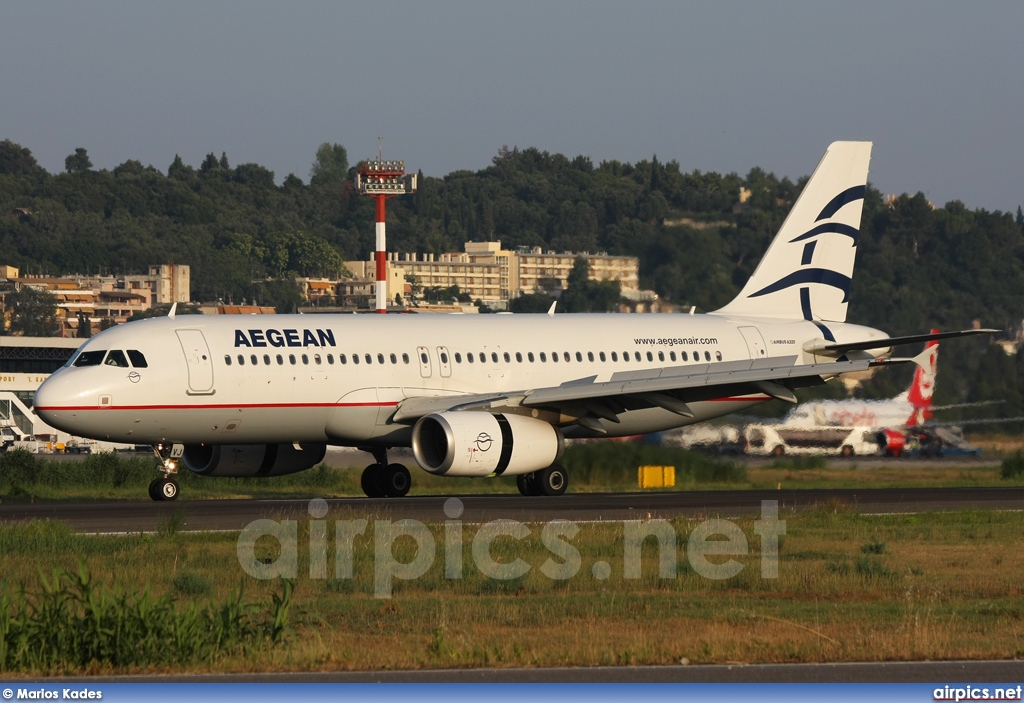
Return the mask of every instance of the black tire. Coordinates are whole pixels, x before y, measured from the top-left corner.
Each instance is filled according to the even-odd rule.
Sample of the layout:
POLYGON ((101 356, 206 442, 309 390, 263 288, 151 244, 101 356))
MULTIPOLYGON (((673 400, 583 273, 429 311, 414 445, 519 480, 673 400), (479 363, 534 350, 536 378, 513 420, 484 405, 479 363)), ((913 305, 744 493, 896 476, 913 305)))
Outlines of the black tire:
POLYGON ((157 481, 157 491, 159 495, 159 500, 168 501, 173 501, 177 499, 179 492, 179 487, 176 481, 172 478, 164 478, 157 481))
POLYGON ((149 484, 148 491, 150 499, 154 501, 158 501, 162 500, 161 495, 159 492, 158 485, 162 479, 160 478, 155 479, 149 484))
POLYGON ((559 465, 556 464, 538 471, 533 474, 535 484, 538 490, 538 495, 551 496, 558 496, 564 494, 568 485, 568 475, 565 469, 559 465))
POLYGON ((785 448, 781 445, 776 445, 771 452, 773 456, 780 457, 785 455, 785 448))
POLYGON ((365 495, 370 498, 380 498, 385 497, 384 484, 381 474, 382 473, 380 464, 371 464, 366 467, 363 472, 361 478, 361 487, 365 495))
POLYGON ((517 487, 520 493, 525 496, 534 496, 539 495, 536 481, 532 472, 527 474, 521 474, 516 476, 516 481, 517 487))
POLYGON ((408 494, 411 486, 411 475, 407 468, 401 464, 394 463, 389 465, 384 473, 385 481, 385 493, 386 497, 403 497, 408 494))
POLYGON ((841 449, 841 455, 844 457, 851 457, 855 455, 855 452, 852 446, 848 445, 843 445, 841 449))

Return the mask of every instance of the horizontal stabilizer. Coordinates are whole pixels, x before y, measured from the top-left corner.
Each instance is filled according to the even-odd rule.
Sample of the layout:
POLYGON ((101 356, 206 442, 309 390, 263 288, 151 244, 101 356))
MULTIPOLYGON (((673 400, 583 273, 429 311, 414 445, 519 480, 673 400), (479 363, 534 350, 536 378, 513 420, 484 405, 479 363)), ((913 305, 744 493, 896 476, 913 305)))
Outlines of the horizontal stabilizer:
POLYGON ((983 334, 992 334, 1000 332, 994 329, 971 329, 959 331, 930 333, 926 334, 904 336, 845 343, 813 344, 804 347, 804 351, 813 354, 829 356, 839 356, 849 351, 873 349, 882 349, 907 344, 932 341, 983 334))

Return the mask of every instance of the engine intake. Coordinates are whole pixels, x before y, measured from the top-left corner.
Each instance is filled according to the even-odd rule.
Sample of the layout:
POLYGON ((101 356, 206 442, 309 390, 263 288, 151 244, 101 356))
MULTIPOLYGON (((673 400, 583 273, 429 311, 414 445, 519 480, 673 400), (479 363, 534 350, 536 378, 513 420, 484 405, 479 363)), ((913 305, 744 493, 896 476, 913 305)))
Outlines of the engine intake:
POLYGON ((320 463, 326 454, 326 444, 315 444, 303 445, 299 450, 290 444, 246 445, 225 445, 191 444, 185 445, 182 460, 186 467, 195 473, 206 476, 247 477, 279 476, 304 471, 320 463))
POLYGON ((479 477, 494 474, 516 475, 528 473, 548 467, 562 455, 564 440, 560 432, 547 422, 515 415, 495 414, 479 411, 435 413, 425 416, 416 423, 412 435, 412 448, 417 462, 424 470, 438 475, 479 477))

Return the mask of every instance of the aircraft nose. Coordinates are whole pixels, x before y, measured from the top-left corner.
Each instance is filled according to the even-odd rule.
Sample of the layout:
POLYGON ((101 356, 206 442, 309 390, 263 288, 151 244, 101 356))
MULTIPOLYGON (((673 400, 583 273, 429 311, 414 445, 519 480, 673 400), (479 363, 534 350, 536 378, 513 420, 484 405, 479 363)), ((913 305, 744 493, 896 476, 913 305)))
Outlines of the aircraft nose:
POLYGON ((75 407, 81 405, 80 395, 81 391, 74 379, 68 378, 66 374, 58 374, 44 381, 36 391, 33 402, 33 408, 36 414, 46 423, 59 429, 65 429, 75 407))

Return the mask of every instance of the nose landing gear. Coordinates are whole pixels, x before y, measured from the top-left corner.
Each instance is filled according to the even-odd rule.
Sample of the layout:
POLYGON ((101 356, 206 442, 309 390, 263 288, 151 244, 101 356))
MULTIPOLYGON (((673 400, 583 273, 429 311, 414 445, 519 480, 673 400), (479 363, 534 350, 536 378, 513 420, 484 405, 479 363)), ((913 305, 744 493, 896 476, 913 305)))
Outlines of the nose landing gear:
POLYGON ((178 470, 178 460, 180 459, 183 447, 179 445, 167 445, 159 444, 154 446, 154 453, 161 464, 156 468, 162 475, 149 483, 149 497, 155 501, 172 501, 177 499, 179 492, 179 486, 174 478, 178 470))

